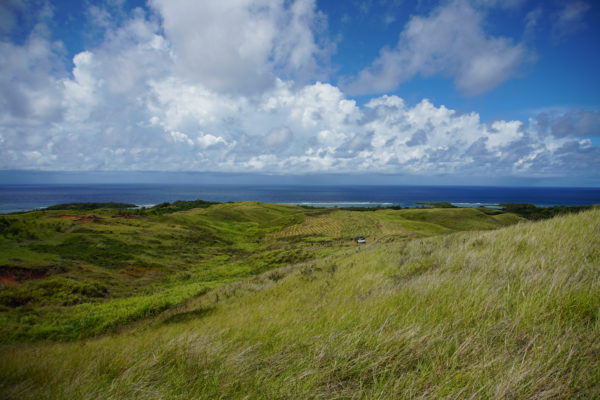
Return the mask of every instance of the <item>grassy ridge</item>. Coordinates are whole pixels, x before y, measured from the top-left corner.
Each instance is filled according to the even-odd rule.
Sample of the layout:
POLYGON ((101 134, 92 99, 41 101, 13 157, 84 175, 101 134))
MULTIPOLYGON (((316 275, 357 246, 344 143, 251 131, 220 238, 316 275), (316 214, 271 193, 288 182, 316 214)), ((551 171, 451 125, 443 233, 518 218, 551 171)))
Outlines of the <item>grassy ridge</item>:
POLYGON ((343 399, 354 398, 399 399, 403 398, 584 399, 598 398, 600 377, 600 302, 599 249, 600 209, 578 214, 536 223, 521 224, 489 232, 460 233, 359 248, 341 249, 342 253, 299 266, 281 268, 217 289, 124 334, 77 343, 28 346, 3 346, 0 364, 0 395, 8 399, 134 398, 138 399, 237 398, 343 399))

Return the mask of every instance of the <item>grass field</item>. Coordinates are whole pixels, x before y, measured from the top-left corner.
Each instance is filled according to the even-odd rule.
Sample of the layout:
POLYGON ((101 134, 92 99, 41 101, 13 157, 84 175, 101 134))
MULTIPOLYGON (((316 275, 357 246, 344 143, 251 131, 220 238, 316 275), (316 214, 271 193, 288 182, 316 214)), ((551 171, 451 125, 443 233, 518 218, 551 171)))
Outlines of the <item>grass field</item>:
MULTIPOLYGON (((362 227, 366 217, 382 221, 379 242, 365 247, 339 246, 335 252, 276 268, 208 290, 189 283, 190 290, 205 293, 176 304, 148 318, 123 326, 119 333, 68 343, 6 344, 1 347, 0 374, 0 397, 8 399, 218 399, 312 399, 425 399, 594 399, 600 396, 600 273, 600 209, 536 223, 523 223, 492 231, 462 232, 433 236, 434 230, 422 230, 419 236, 432 236, 408 240, 386 241, 386 224, 407 217, 403 212, 380 211, 360 214, 349 223, 362 227)), ((438 225, 440 234, 473 225, 431 212, 438 222, 424 222, 424 214, 409 215, 409 223, 438 225)), ((345 227, 344 211, 313 218, 335 218, 342 224, 336 235, 354 234, 352 228, 345 227)), ((293 215, 302 226, 314 227, 311 215, 293 215)), ((246 209, 248 222, 254 211, 246 209)), ((320 235, 327 232, 316 230, 309 234, 320 235)))
POLYGON ((160 205, 150 210, 126 210, 123 205, 109 203, 97 205, 113 208, 93 209, 96 204, 55 206, 49 210, 0 217, 0 342, 79 339, 118 329, 137 320, 160 314, 210 290, 274 268, 317 260, 355 247, 352 237, 366 236, 370 244, 397 241, 464 230, 489 229, 523 220, 512 214, 500 214, 506 219, 499 221, 497 215, 488 215, 485 210, 461 209, 351 211, 334 209, 311 209, 293 206, 247 202, 216 204, 195 201, 160 205))

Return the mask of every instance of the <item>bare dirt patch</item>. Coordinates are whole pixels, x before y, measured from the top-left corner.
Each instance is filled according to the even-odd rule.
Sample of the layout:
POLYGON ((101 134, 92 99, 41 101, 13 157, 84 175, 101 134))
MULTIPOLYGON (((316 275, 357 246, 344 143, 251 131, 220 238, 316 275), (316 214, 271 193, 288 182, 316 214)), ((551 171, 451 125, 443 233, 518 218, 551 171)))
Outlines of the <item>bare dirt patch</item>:
POLYGON ((80 222, 84 223, 98 221, 100 220, 100 218, 94 215, 79 214, 75 215, 67 214, 61 214, 63 215, 59 215, 51 216, 51 218, 55 218, 72 219, 76 222, 80 222))
POLYGON ((75 222, 87 223, 90 222, 98 221, 101 219, 97 217, 92 215, 90 216, 84 216, 75 220, 75 222))
POLYGON ((64 269, 59 267, 46 268, 42 269, 32 269, 13 266, 0 266, 0 284, 9 285, 15 285, 25 281, 43 279, 54 273, 64 272, 64 269))
POLYGON ((137 278, 141 277, 145 275, 147 271, 141 268, 135 267, 131 267, 122 271, 123 274, 132 277, 137 278))

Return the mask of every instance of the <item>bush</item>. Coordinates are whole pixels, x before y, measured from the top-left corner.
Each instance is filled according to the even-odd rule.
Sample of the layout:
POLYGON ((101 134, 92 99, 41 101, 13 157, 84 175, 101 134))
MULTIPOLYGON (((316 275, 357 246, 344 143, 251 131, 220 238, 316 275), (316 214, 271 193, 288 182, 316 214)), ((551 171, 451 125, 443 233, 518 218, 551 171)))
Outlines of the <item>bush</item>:
POLYGON ((108 202, 100 203, 92 202, 87 203, 71 203, 59 204, 47 207, 46 210, 92 210, 101 208, 112 209, 122 209, 135 208, 137 205, 128 203, 108 202))
POLYGON ((539 220, 551 218, 558 215, 573 213, 577 213, 582 211, 591 209, 594 206, 561 206, 541 207, 526 203, 505 203, 500 205, 504 211, 516 214, 531 220, 539 220))

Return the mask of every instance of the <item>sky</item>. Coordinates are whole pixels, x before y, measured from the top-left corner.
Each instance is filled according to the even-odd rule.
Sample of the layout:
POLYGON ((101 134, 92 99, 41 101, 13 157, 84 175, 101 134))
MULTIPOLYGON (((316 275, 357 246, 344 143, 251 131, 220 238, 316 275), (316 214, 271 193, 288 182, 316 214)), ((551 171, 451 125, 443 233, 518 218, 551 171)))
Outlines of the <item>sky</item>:
POLYGON ((600 186, 600 3, 590 0, 344 0, 98 0, 1 0, 0 11, 0 176, 13 181, 24 178, 23 171, 53 171, 83 174, 105 172, 110 176, 140 176, 138 172, 161 171, 161 177, 195 173, 217 176, 273 176, 285 183, 285 177, 333 181, 343 176, 345 182, 368 183, 600 186))

